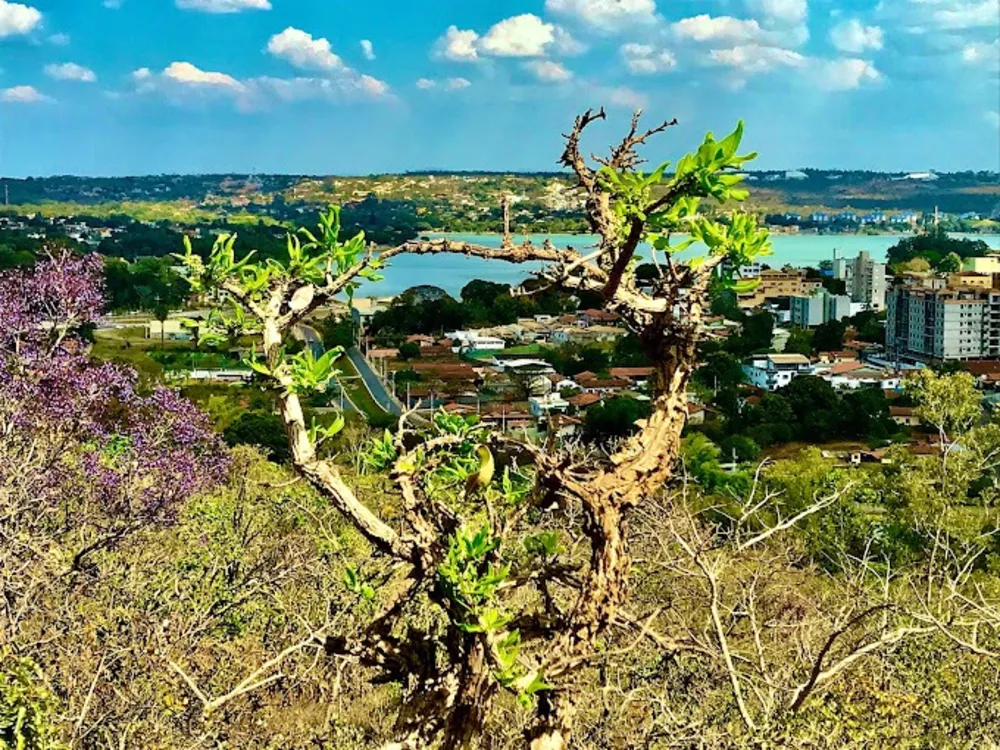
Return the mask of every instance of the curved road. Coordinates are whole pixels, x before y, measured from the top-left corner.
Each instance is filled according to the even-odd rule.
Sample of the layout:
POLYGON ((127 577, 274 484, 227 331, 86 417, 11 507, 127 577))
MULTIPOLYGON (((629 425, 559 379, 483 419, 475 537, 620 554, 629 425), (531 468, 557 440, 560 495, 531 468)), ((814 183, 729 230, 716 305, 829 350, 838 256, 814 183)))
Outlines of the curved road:
POLYGON ((391 414, 398 415, 402 413, 401 408, 372 369, 360 350, 354 346, 346 351, 349 358, 363 379, 375 402, 384 410, 391 414))

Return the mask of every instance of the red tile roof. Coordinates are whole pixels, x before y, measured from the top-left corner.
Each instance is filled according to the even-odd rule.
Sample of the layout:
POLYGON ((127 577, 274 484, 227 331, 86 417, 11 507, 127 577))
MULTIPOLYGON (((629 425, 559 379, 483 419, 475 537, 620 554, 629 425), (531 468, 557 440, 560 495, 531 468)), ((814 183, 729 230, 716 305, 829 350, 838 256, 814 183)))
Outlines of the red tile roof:
POLYGON ((586 408, 602 400, 600 394, 584 393, 567 398, 567 402, 578 408, 586 408))

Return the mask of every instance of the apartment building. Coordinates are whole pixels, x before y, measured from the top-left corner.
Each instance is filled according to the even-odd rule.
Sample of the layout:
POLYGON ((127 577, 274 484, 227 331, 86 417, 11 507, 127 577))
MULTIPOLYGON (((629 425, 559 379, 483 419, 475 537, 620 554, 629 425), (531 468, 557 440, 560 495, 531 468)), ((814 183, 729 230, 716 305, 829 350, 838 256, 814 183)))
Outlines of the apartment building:
POLYGON ((807 296, 803 295, 797 295, 790 297, 790 320, 793 325, 804 328, 817 326, 830 321, 840 320, 852 316, 852 307, 851 298, 845 295, 832 295, 824 291, 807 296))
POLYGON ((887 288, 886 273, 886 264, 875 262, 867 251, 860 251, 858 256, 853 259, 835 258, 833 262, 833 278, 845 281, 846 291, 852 302, 867 304, 871 310, 881 310, 885 309, 887 288))
POLYGON ((963 271, 984 274, 1000 274, 1000 254, 981 257, 971 257, 963 259, 963 271))
POLYGON ((748 309, 758 307, 771 299, 796 296, 809 296, 823 287, 821 279, 807 278, 804 272, 779 270, 763 270, 757 278, 759 283, 756 289, 748 294, 739 297, 738 303, 741 308, 748 309))
POLYGON ((886 348, 889 358, 898 361, 957 361, 1000 358, 1000 292, 971 286, 940 286, 941 279, 930 279, 923 282, 912 279, 891 288, 887 300, 886 348))

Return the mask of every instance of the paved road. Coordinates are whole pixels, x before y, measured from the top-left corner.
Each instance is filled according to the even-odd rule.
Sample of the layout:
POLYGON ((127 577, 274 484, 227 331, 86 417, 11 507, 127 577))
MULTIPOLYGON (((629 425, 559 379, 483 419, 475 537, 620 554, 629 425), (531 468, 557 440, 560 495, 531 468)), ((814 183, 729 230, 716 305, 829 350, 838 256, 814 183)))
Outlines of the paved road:
POLYGON ((401 409, 372 369, 359 349, 353 347, 347 350, 348 356, 363 379, 377 404, 387 412, 397 415, 401 414, 401 409))

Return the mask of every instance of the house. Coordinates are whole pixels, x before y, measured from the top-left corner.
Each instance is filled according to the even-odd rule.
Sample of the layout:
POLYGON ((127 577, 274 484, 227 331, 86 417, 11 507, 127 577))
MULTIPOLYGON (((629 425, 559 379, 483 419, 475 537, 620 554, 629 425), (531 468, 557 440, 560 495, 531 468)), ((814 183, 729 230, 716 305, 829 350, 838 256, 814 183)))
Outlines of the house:
POLYGON ((595 374, 589 371, 577 375, 574 379, 577 384, 587 393, 592 393, 606 395, 611 395, 628 388, 630 385, 630 381, 622 378, 600 378, 595 374))
POLYGON ((819 362, 823 364, 838 364, 848 362, 856 362, 858 358, 856 351, 846 350, 838 351, 820 352, 818 355, 819 362))
POLYGON ((811 375, 814 371, 813 365, 806 356, 798 354, 767 354, 756 356, 747 360, 743 365, 744 372, 752 385, 766 391, 773 391, 788 385, 792 379, 800 375, 811 375))
POLYGON ((484 410, 480 414, 480 418, 483 423, 498 427, 502 430, 529 429, 535 426, 536 419, 530 412, 525 410, 525 404, 501 402, 488 405, 484 405, 484 410))
POLYGON ((568 403, 578 410, 584 410, 590 406, 603 400, 601 395, 594 393, 586 393, 586 392, 571 397, 567 399, 568 403))
POLYGON ((653 368, 651 367, 616 367, 610 368, 609 373, 613 378, 627 380, 636 388, 644 389, 648 386, 648 382, 653 372, 653 368))
POLYGON ((579 385, 573 380, 565 377, 556 373, 552 373, 547 376, 553 385, 553 389, 558 392, 561 392, 568 389, 576 391, 581 390, 579 385))
POLYGON ((510 373, 522 375, 538 374, 539 375, 550 375, 555 373, 554 367, 548 362, 544 360, 527 358, 502 359, 495 356, 491 361, 492 366, 502 373, 510 373))
POLYGON ((618 327, 600 324, 595 324, 584 327, 579 327, 574 325, 557 328, 552 335, 552 340, 560 344, 571 343, 591 343, 612 341, 626 334, 625 330, 618 327))
POLYGON ((895 423, 899 425, 912 427, 919 426, 921 420, 914 414, 915 410, 913 407, 889 406, 890 416, 895 423))
POLYGON ((555 433, 556 437, 564 440, 572 438, 578 435, 581 431, 583 423, 582 420, 562 414, 554 414, 549 421, 549 429, 555 433))
POLYGON ((554 392, 543 396, 535 396, 528 399, 530 414, 538 419, 555 413, 564 413, 568 410, 570 406, 569 402, 563 399, 559 394, 554 392))
POLYGON ((599 309, 588 309, 579 313, 579 316, 588 326, 598 324, 608 324, 617 322, 621 318, 615 313, 599 309))
POLYGON ((435 338, 431 336, 420 334, 412 334, 406 338, 406 343, 417 343, 422 348, 433 346, 435 343, 435 338))
POLYGON ((852 466, 859 466, 863 464, 884 464, 889 462, 886 458, 886 452, 883 450, 874 450, 872 451, 855 451, 850 454, 849 461, 852 466))
POLYGON ((687 405, 687 423, 693 425, 704 424, 706 412, 704 405, 690 401, 687 405))
POLYGON ((453 350, 464 351, 472 350, 479 351, 498 351, 503 350, 506 346, 505 341, 501 338, 482 334, 481 332, 468 330, 461 330, 448 333, 448 338, 452 339, 453 346, 453 350))
POLYGON ((174 341, 185 341, 191 339, 191 330, 183 325, 181 320, 177 319, 169 319, 164 321, 153 320, 145 325, 145 337, 148 339, 162 339, 174 341))
POLYGON ((901 381, 901 375, 894 371, 874 367, 858 362, 843 362, 821 371, 816 371, 817 375, 828 382, 837 390, 851 390, 872 387, 884 390, 894 390, 900 387, 901 381))

